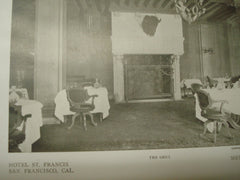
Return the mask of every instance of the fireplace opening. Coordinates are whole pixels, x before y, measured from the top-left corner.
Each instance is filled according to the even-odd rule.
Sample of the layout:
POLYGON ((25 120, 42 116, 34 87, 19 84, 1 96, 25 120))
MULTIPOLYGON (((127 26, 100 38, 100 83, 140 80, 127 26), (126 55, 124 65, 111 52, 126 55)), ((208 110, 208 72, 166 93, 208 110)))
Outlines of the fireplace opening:
POLYGON ((124 89, 125 93, 125 97, 126 101, 131 100, 158 99, 171 98, 173 97, 173 75, 172 62, 171 55, 124 55, 124 80, 125 84, 124 89))

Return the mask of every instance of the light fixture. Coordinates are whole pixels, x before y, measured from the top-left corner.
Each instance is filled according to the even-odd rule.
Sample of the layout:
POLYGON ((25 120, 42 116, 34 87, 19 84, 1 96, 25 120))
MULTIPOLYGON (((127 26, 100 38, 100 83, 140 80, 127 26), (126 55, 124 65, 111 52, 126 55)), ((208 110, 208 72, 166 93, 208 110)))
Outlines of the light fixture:
POLYGON ((197 20, 197 18, 204 14, 206 11, 206 10, 203 6, 203 1, 205 0, 174 0, 175 4, 176 12, 180 14, 182 18, 190 24, 191 23, 197 20), (184 4, 189 1, 194 1, 194 5, 190 7, 188 7, 184 4))

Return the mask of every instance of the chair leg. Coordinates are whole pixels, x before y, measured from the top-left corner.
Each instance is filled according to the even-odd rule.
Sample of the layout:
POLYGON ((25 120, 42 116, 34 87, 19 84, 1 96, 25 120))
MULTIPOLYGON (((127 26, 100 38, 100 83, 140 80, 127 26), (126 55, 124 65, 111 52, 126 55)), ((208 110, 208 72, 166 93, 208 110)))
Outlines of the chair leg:
POLYGON ((229 137, 232 138, 233 138, 233 137, 230 132, 229 130, 229 126, 228 121, 227 123, 224 119, 222 122, 226 127, 228 132, 229 137))
POLYGON ((218 122, 214 121, 214 143, 216 143, 217 133, 217 123, 218 122))
POLYGON ((87 131, 86 120, 86 115, 87 114, 83 113, 83 122, 84 130, 87 131))
POLYGON ((79 113, 75 113, 72 118, 72 122, 70 126, 69 125, 68 130, 70 130, 73 126, 75 123, 75 121, 76 117, 80 115, 79 113))
POLYGON ((200 136, 204 136, 206 134, 207 130, 207 126, 208 122, 204 122, 204 129, 202 134, 200 134, 200 136))
POLYGON ((91 123, 95 126, 97 126, 97 123, 94 121, 93 114, 89 113, 88 114, 90 117, 91 123))
POLYGON ((217 122, 217 133, 220 133, 220 131, 222 127, 222 122, 217 122))
POLYGON ((103 113, 100 113, 99 117, 100 115, 99 119, 100 117, 100 122, 104 121, 103 120, 103 113))

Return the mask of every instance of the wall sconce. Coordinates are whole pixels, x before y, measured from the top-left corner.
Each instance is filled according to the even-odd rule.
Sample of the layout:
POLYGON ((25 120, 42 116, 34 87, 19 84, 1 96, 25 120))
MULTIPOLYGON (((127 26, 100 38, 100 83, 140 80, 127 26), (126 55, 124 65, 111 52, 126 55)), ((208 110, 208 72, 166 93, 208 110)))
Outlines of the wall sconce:
POLYGON ((209 55, 214 54, 214 52, 213 48, 203 48, 203 53, 207 54, 211 54, 209 55))

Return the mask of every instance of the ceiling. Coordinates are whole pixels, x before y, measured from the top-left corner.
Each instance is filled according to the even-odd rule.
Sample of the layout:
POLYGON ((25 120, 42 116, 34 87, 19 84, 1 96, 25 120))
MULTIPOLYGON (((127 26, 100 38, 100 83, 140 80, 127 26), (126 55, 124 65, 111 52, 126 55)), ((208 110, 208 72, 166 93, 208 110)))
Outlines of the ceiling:
MULTIPOLYGON (((157 13, 162 13, 175 14, 176 12, 174 4, 174 0, 75 0, 79 8, 84 12, 90 12, 94 11, 102 14, 106 14, 110 11, 136 12, 157 13)), ((240 23, 240 6, 236 7, 233 3, 240 0, 204 0, 203 5, 206 9, 206 13, 199 18, 198 21, 211 22, 221 22, 240 23)), ((193 7, 194 0, 187 0, 186 7, 193 7)))

